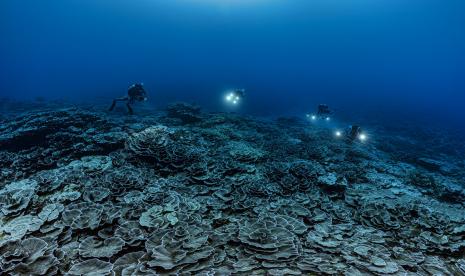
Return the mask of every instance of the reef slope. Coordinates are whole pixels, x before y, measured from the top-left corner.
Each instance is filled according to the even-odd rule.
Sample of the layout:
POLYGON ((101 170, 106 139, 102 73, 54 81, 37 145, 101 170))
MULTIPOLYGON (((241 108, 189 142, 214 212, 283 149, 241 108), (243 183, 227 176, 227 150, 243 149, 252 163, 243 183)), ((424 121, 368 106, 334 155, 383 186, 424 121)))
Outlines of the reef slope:
POLYGON ((0 126, 0 271, 7 275, 248 275, 300 275, 304 274, 365 275, 465 275, 465 218, 464 163, 454 156, 409 154, 407 159, 401 157, 400 145, 387 138, 362 144, 333 139, 330 131, 291 117, 268 121, 231 114, 200 112, 199 108, 184 104, 170 105, 167 113, 145 116, 118 116, 77 108, 27 112, 4 118, 0 126))

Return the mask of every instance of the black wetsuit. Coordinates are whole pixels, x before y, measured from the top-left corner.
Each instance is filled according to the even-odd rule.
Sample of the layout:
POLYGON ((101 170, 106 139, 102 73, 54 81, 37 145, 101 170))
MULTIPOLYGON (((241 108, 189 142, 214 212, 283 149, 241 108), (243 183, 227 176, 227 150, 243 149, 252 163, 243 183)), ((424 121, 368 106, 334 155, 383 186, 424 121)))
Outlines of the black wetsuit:
POLYGON ((356 139, 360 135, 361 131, 361 127, 360 127, 356 125, 352 125, 354 126, 350 126, 348 130, 348 135, 347 135, 349 140, 352 141, 356 139))
POLYGON ((318 107, 317 115, 321 117, 330 115, 332 113, 328 106, 329 105, 322 104, 321 103, 318 107))
POLYGON ((109 107, 109 111, 112 111, 116 105, 116 102, 121 101, 125 101, 128 111, 129 114, 133 114, 133 110, 131 106, 134 102, 138 101, 142 101, 146 100, 146 96, 147 94, 142 85, 140 84, 136 84, 131 86, 130 86, 128 90, 128 95, 124 97, 114 99, 110 108, 109 107))
POLYGON ((244 95, 245 93, 243 89, 239 89, 234 92, 236 96, 237 96, 242 99, 242 97, 243 99, 245 95, 244 95))

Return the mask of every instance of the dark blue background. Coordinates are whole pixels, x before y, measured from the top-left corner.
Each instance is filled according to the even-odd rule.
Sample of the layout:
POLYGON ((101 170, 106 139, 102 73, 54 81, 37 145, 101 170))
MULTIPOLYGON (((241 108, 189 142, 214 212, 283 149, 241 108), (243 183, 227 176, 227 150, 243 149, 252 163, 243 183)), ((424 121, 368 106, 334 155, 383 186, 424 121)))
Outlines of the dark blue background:
POLYGON ((225 89, 233 87, 247 88, 248 98, 239 111, 264 115, 297 114, 310 110, 318 103, 324 102, 336 107, 344 115, 356 114, 373 117, 421 118, 430 117, 439 122, 463 123, 465 116, 465 1, 455 0, 186 0, 45 0, 41 1, 1 0, 0 8, 0 95, 29 100, 37 96, 89 101, 123 95, 132 82, 144 82, 150 94, 152 103, 158 107, 175 100, 194 101, 210 109, 219 110, 223 109, 222 94, 225 89))

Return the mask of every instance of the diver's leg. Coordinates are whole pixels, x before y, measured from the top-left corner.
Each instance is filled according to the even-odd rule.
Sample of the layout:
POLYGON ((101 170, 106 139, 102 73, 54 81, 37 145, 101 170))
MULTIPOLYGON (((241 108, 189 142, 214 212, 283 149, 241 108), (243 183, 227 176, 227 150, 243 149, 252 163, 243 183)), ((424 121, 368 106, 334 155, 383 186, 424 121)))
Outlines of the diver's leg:
POLYGON ((128 99, 127 97, 123 97, 121 98, 117 98, 113 100, 112 104, 109 109, 109 111, 112 111, 116 105, 116 102, 121 101, 127 101, 128 99))
POLYGON ((109 111, 112 111, 114 108, 116 104, 116 99, 114 99, 109 109, 109 111))
POLYGON ((128 113, 131 115, 133 115, 133 110, 129 102, 126 104, 126 105, 128 109, 128 113))

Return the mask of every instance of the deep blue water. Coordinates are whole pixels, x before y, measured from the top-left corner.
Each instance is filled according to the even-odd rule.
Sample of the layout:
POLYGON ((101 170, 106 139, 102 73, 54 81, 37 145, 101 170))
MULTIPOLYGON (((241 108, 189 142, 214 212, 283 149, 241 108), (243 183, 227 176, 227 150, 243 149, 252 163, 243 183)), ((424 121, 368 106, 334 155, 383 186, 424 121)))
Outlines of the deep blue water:
POLYGON ((127 86, 134 82, 143 82, 150 94, 150 103, 160 108, 170 101, 192 101, 212 110, 224 110, 223 91, 229 88, 238 87, 247 89, 247 98, 238 111, 262 115, 299 114, 313 109, 316 104, 323 102, 335 107, 345 117, 358 116, 384 119, 393 117, 401 121, 421 118, 455 126, 463 126, 465 118, 465 2, 460 0, 286 0, 140 0, 136 1, 108 0, 49 0, 39 1, 1 0, 0 8, 0 95, 20 99, 31 99, 39 96, 47 98, 64 98, 75 101, 101 101, 125 94, 127 86))

